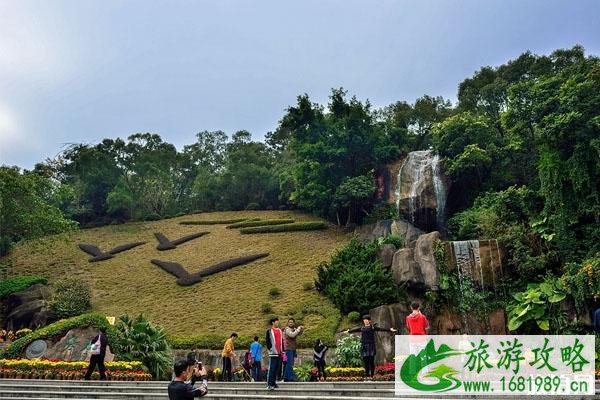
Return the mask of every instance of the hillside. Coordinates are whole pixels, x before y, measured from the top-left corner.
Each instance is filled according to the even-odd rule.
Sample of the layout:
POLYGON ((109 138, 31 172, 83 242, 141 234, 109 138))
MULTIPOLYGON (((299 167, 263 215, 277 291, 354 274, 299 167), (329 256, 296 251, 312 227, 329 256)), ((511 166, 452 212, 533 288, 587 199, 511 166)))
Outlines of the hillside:
POLYGON ((264 332, 268 315, 272 313, 282 316, 292 314, 302 318, 306 327, 305 344, 317 336, 332 337, 340 318, 339 313, 332 304, 313 289, 305 291, 304 284, 314 280, 316 266, 330 256, 335 250, 348 241, 349 237, 334 226, 322 231, 295 232, 241 235, 238 229, 226 229, 226 225, 182 225, 178 222, 189 220, 219 220, 239 218, 292 218, 298 221, 316 220, 312 216, 290 211, 242 211, 199 214, 152 222, 137 222, 76 231, 21 243, 0 262, 8 265, 8 276, 25 275, 39 275, 48 277, 50 284, 64 278, 73 277, 87 281, 92 286, 94 310, 110 316, 144 313, 151 321, 161 324, 172 337, 195 336, 197 344, 213 346, 232 331, 237 331, 244 340, 264 332), (176 278, 149 261, 155 259, 180 263, 191 273, 213 264, 234 258, 263 252, 270 253, 268 257, 205 278, 195 285, 184 287, 176 285, 176 278), (92 263, 88 262, 89 256, 78 248, 78 243, 92 243, 105 250, 121 244, 146 240, 144 245, 131 249, 105 261, 92 263), (161 232, 172 239, 207 230, 209 234, 182 244, 170 251, 157 251, 153 232, 161 232), (271 303, 274 311, 263 313, 260 306, 265 303, 271 303), (279 288, 281 295, 274 297, 269 294, 270 288, 279 288))

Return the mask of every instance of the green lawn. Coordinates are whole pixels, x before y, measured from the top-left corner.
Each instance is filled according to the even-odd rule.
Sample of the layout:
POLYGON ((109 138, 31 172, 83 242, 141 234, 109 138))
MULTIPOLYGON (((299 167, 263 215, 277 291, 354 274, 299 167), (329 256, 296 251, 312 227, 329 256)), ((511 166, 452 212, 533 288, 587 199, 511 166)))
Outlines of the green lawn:
POLYGON ((269 219, 292 218, 298 221, 315 221, 315 217, 291 211, 242 211, 190 215, 161 221, 131 223, 78 231, 21 243, 1 262, 8 265, 8 276, 27 275, 46 276, 51 284, 65 277, 75 277, 86 281, 92 286, 94 310, 110 316, 144 313, 151 321, 161 324, 171 336, 214 337, 215 342, 236 330, 244 340, 256 334, 263 335, 268 315, 261 313, 262 303, 271 303, 274 313, 282 317, 291 314, 302 317, 307 328, 303 341, 305 345, 318 336, 331 338, 340 320, 339 312, 332 304, 313 289, 308 291, 303 289, 303 284, 314 280, 316 266, 349 240, 350 236, 330 224, 326 230, 242 235, 238 229, 226 229, 226 225, 180 225, 180 221, 197 219, 216 220, 242 218, 256 218, 269 219), (181 263, 190 273, 221 261, 261 252, 271 253, 269 257, 207 277, 200 283, 187 287, 177 286, 175 277, 149 262, 153 258, 181 263), (148 243, 117 255, 110 260, 94 263, 87 262, 89 256, 77 248, 79 243, 97 244, 104 251, 117 245, 135 241, 147 241, 148 243), (180 245, 174 250, 160 252, 155 249, 157 243, 152 233, 162 231, 170 240, 199 231, 209 231, 210 234, 180 245), (274 298, 268 294, 272 287, 280 288, 281 294, 274 298))

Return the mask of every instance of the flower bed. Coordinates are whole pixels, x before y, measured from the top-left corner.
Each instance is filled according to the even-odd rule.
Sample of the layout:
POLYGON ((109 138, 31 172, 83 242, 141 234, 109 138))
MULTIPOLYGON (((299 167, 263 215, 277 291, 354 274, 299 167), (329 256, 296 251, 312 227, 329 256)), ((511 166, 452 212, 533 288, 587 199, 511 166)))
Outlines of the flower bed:
MULTIPOLYGON (((339 381, 362 381, 364 378, 364 367, 326 367, 325 372, 326 380, 334 382, 339 381)), ((382 365, 376 366, 373 378, 374 381, 394 381, 394 363, 389 362, 382 365)), ((316 380, 317 374, 317 368, 311 368, 311 380, 316 380)))
MULTIPOLYGON (((44 359, 2 359, 0 362, 0 378, 33 379, 72 379, 77 380, 83 378, 89 363, 82 361, 68 361, 44 359)), ((107 380, 124 381, 146 381, 151 380, 152 376, 145 370, 141 362, 126 362, 119 361, 115 362, 106 362, 107 380)), ((99 372, 94 372, 91 379, 99 379, 99 372)))

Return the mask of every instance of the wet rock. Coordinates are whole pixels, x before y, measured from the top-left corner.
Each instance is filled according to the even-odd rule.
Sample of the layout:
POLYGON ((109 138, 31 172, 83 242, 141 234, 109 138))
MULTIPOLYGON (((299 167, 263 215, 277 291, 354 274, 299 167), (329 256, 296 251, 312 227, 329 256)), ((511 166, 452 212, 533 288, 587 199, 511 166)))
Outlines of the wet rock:
POLYGON ((383 266, 387 268, 391 267, 394 255, 397 250, 395 246, 391 244, 383 244, 378 250, 378 256, 382 262, 383 266))

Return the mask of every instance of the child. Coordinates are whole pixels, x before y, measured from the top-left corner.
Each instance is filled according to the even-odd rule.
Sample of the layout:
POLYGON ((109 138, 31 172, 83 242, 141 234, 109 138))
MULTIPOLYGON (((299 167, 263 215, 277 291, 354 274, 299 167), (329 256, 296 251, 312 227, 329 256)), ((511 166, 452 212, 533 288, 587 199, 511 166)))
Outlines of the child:
POLYGON ((371 317, 368 315, 363 315, 362 319, 363 321, 363 326, 346 330, 347 333, 361 332, 361 356, 363 360, 365 371, 365 380, 371 380, 375 371, 375 357, 376 353, 375 336, 376 331, 392 332, 393 334, 397 330, 393 328, 381 328, 371 323, 371 317))
POLYGON ((325 354, 329 348, 320 340, 322 339, 317 339, 314 348, 313 352, 314 364, 317 369, 317 380, 323 381, 326 379, 325 374, 325 369, 326 365, 325 360, 325 354))
POLYGON ((258 336, 254 336, 254 342, 250 346, 250 350, 252 358, 252 375, 253 379, 257 382, 261 380, 261 373, 262 351, 262 346, 259 342, 258 336))

